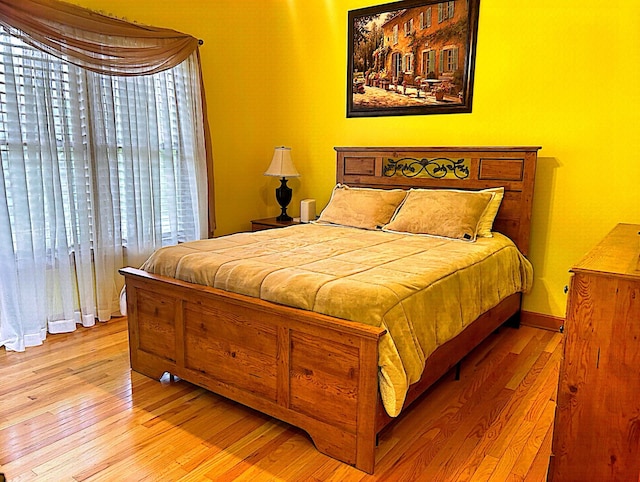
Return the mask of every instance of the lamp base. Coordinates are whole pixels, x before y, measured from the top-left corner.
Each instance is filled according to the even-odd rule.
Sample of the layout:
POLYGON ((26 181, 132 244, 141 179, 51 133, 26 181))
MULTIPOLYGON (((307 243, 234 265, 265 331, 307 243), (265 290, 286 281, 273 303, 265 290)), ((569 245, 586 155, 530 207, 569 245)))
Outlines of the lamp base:
POLYGON ((293 220, 293 218, 289 216, 285 213, 284 215, 282 214, 277 217, 276 216, 276 221, 281 222, 289 222, 293 220))
POLYGON ((287 186, 287 180, 284 176, 281 179, 281 184, 276 190, 276 198, 278 202, 281 207, 281 213, 276 219, 277 221, 284 222, 292 221, 292 217, 287 214, 286 209, 290 202, 292 198, 292 189, 287 186))

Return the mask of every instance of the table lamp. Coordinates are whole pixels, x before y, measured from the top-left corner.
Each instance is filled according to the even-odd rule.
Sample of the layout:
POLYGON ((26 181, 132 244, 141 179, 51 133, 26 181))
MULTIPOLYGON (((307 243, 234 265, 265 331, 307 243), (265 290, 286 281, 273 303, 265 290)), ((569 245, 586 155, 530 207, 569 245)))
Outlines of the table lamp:
POLYGON ((276 190, 276 198, 281 208, 281 213, 275 220, 283 222, 292 221, 292 218, 287 214, 286 209, 292 198, 292 190, 287 185, 287 177, 296 177, 300 176, 293 163, 291 155, 291 148, 283 147, 275 147, 273 158, 270 165, 264 175, 277 177, 281 177, 281 184, 276 190))

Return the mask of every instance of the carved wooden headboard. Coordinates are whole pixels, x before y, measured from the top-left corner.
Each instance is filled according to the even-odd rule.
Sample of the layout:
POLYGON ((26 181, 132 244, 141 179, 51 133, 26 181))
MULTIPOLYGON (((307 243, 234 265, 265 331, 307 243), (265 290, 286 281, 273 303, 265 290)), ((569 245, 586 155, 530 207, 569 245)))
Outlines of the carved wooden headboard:
POLYGON ((504 186, 505 195, 494 224, 494 230, 509 236, 526 256, 528 251, 534 182, 538 147, 337 147, 337 182, 356 187, 391 188, 440 188, 474 190, 504 186))

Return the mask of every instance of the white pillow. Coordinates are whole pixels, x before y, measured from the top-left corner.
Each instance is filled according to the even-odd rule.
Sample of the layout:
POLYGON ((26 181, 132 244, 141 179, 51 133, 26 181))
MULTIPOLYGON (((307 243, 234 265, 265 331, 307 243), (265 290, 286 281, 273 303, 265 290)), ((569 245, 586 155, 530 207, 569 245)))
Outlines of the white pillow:
POLYGON ((496 188, 491 188, 482 190, 477 192, 490 192, 494 194, 485 211, 481 217, 478 225, 477 236, 480 237, 493 237, 492 232, 494 222, 504 196, 504 187, 500 187, 496 188))

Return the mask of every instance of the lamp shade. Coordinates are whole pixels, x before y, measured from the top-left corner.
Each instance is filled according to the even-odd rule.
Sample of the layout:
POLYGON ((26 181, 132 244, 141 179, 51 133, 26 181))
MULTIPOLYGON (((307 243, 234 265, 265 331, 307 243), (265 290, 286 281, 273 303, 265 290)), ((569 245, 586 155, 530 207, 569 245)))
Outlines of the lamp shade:
POLYGON ((296 177, 300 176, 292 161, 291 152, 291 148, 285 147, 275 147, 274 154, 270 166, 264 174, 268 176, 281 177, 296 177))

